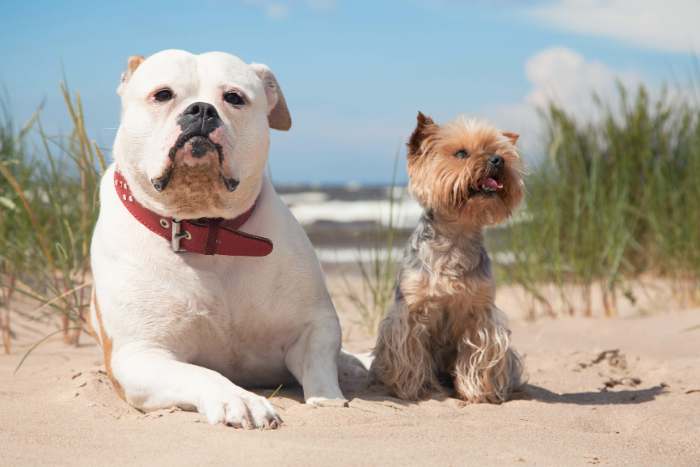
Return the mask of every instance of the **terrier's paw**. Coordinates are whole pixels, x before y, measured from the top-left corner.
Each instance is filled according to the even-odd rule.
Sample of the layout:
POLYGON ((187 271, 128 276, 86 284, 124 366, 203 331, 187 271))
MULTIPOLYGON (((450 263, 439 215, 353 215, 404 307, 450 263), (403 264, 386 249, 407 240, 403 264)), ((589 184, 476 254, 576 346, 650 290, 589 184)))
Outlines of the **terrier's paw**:
POLYGON ((277 414, 268 400, 255 394, 233 387, 231 388, 221 389, 212 394, 204 396, 202 401, 198 408, 199 412, 205 416, 210 424, 222 423, 237 428, 256 429, 254 428, 275 429, 282 425, 282 420, 277 414))
POLYGON ((349 403, 346 399, 342 398, 333 398, 315 397, 311 397, 306 400, 306 404, 311 405, 317 407, 349 407, 349 403))

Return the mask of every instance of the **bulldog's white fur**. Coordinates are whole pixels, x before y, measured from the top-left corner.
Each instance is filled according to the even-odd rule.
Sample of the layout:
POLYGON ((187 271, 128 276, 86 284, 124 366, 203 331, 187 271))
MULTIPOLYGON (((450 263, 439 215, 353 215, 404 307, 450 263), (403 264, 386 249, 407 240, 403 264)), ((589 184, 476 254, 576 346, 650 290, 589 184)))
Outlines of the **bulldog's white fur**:
MULTIPOLYGON (((272 387, 297 381, 303 386, 305 402, 318 405, 342 405, 346 402, 337 382, 341 334, 338 319, 326 289, 322 272, 306 234, 276 193, 265 173, 269 142, 269 127, 288 130, 291 121, 284 98, 272 72, 265 65, 250 65, 233 56, 217 52, 195 55, 182 51, 168 49, 144 60, 133 57, 118 89, 122 102, 122 118, 114 146, 114 159, 138 202, 161 215, 181 218, 234 217, 246 211, 259 196, 257 209, 241 230, 272 239, 274 250, 268 257, 226 257, 172 252, 169 242, 147 230, 125 208, 115 193, 112 164, 103 178, 100 190, 101 207, 91 246, 95 291, 90 322, 99 333, 108 369, 127 402, 140 409, 149 410, 177 406, 198 410, 212 423, 224 423, 238 427, 276 427, 281 421, 269 401, 241 387, 272 387), (209 138, 222 146, 221 164, 214 152, 196 160, 187 144, 170 158, 169 153, 180 132, 177 119, 192 102, 213 104, 223 123, 209 138), (150 182, 170 170, 174 171, 170 183, 161 193, 150 182), (232 90, 245 97, 245 105, 236 107, 223 100, 223 94, 232 90), (234 192, 228 191, 219 177, 233 177, 241 182, 234 192), (154 94, 166 88, 173 92, 173 99, 158 103, 154 94)), ((363 371, 363 366, 346 354, 340 354, 349 371, 363 371)))

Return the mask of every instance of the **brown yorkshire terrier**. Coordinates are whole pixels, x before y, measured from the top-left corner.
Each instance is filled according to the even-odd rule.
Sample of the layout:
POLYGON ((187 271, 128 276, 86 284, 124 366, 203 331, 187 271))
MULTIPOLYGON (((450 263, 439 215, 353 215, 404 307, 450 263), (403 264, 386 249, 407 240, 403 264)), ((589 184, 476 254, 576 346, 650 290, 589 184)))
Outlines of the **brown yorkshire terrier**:
POLYGON ((423 399, 442 389, 441 381, 451 380, 459 397, 468 402, 502 402, 522 383, 522 364, 517 354, 510 346, 509 331, 502 313, 494 304, 495 287, 481 228, 505 221, 524 197, 520 159, 515 144, 519 135, 500 131, 482 122, 461 117, 443 126, 434 123, 431 118, 419 113, 416 127, 408 143, 408 169, 411 191, 424 210, 422 218, 409 240, 399 274, 393 304, 380 326, 371 372, 374 379, 384 384, 398 397, 409 400, 423 399))

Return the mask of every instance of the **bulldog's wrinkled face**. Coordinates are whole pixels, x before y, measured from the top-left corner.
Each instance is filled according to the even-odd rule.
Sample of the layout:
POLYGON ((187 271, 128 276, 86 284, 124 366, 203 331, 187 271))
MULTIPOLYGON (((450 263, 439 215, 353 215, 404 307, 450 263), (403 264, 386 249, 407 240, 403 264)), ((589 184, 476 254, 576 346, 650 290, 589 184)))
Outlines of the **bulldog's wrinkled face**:
POLYGON ((124 173, 137 199, 149 208, 164 215, 186 219, 206 217, 232 217, 246 210, 259 194, 267 160, 269 143, 269 128, 287 130, 292 124, 282 92, 273 74, 265 65, 245 63, 235 56, 219 52, 195 55, 179 50, 165 50, 147 58, 132 57, 118 90, 122 100, 122 116, 114 147, 115 158, 119 169, 124 173))

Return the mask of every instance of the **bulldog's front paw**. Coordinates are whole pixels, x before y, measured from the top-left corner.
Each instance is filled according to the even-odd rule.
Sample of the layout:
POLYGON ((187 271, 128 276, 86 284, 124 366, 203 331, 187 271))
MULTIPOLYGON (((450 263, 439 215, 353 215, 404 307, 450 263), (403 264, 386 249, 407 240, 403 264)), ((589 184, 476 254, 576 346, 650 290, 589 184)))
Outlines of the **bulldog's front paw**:
POLYGON ((213 394, 204 397, 198 409, 207 419, 210 424, 222 423, 237 428, 256 429, 254 428, 275 429, 282 425, 282 420, 277 414, 268 400, 255 394, 235 388, 220 390, 213 394))
POLYGON ((306 400, 306 404, 311 405, 317 407, 348 407, 349 403, 347 399, 341 398, 333 398, 315 397, 311 397, 306 400))

